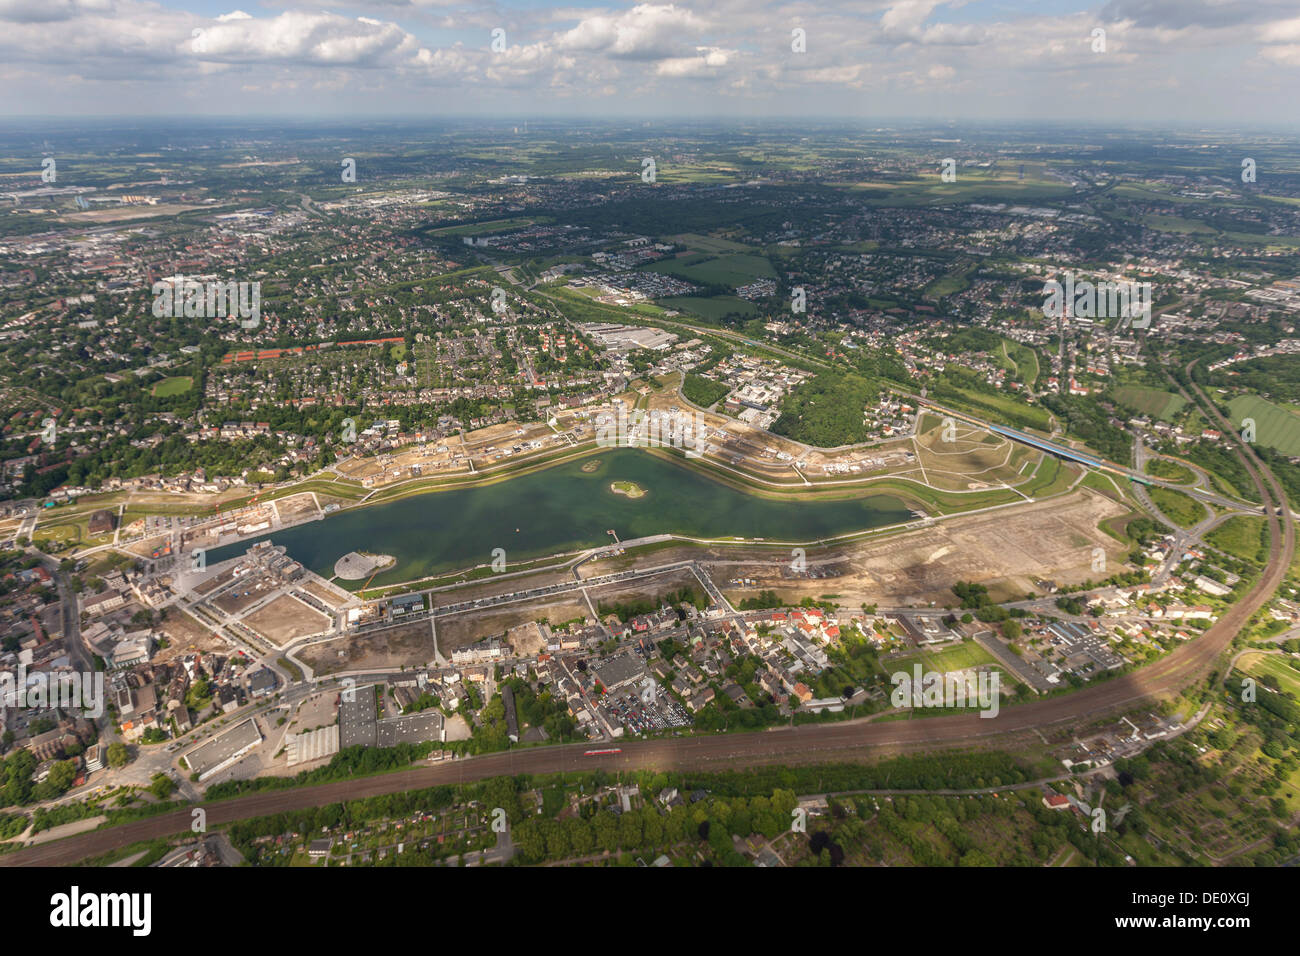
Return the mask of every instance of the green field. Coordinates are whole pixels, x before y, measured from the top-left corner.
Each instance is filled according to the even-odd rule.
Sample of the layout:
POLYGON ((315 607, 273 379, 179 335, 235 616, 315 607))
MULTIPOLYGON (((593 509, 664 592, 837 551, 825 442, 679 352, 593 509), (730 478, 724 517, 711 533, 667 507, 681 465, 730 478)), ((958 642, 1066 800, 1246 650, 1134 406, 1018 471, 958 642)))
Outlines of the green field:
POLYGON ((162 379, 153 386, 152 393, 154 397, 170 397, 185 393, 193 387, 193 379, 187 375, 182 377, 170 377, 162 379))
POLYGON ((1031 498, 1049 497, 1060 493, 1069 488, 1078 475, 1079 466, 1067 465, 1053 455, 1044 455, 1032 478, 1023 484, 1016 486, 1016 490, 1031 498))
POLYGON ((1263 562, 1266 554, 1265 521, 1264 517, 1244 516, 1234 516, 1207 534, 1204 538, 1210 545, 1241 559, 1257 563, 1263 562))
POLYGON ((985 393, 949 384, 947 388, 961 397, 961 404, 979 416, 1003 420, 1019 427, 1029 427, 1045 433, 1050 432, 1050 413, 1040 405, 1029 405, 1014 396, 997 393, 985 393))
POLYGON ((1286 658, 1276 655, 1261 655, 1246 655, 1238 664, 1239 668, 1257 677, 1270 677, 1272 682, 1283 691, 1300 698, 1300 672, 1290 666, 1286 658))
POLYGON ((757 313, 757 307, 751 302, 734 296, 692 297, 681 296, 656 300, 657 304, 668 309, 689 313, 711 322, 716 322, 729 313, 738 313, 749 317, 757 313))
POLYGON ((1176 462, 1164 459, 1153 458, 1146 460, 1144 473, 1164 480, 1180 484, 1191 484, 1195 479, 1195 474, 1187 467, 1176 462))
POLYGON ((1300 416, 1255 395, 1239 395, 1228 403, 1231 419, 1240 430, 1245 418, 1253 418, 1256 428, 1255 441, 1288 456, 1300 456, 1300 416))
POLYGON ((843 184, 846 188, 865 193, 865 201, 873 205, 900 207, 943 205, 984 201, 1026 203, 1066 198, 1070 195, 1070 189, 1056 181, 1027 179, 1021 182, 1015 172, 978 170, 967 168, 959 169, 956 183, 943 183, 939 175, 939 168, 936 163, 933 176, 906 182, 868 182, 843 184))
POLYGON ((937 651, 923 651, 920 656, 926 669, 941 672, 951 671, 996 664, 996 659, 973 640, 956 646, 937 651))
POLYGON ((1026 385, 1032 388, 1041 372, 1037 356, 1033 349, 1012 340, 1004 339, 1002 344, 1003 354, 1010 364, 1017 372, 1026 385))
POLYGON ((1186 405, 1186 400, 1172 392, 1144 386, 1124 385, 1113 388, 1111 395, 1118 402, 1144 415, 1169 421, 1186 405))
POLYGON ((648 267, 651 271, 660 272, 703 284, 736 286, 745 285, 759 278, 774 278, 776 274, 767 258, 760 255, 741 253, 732 253, 709 258, 687 257, 683 259, 671 259, 660 261, 648 267))
POLYGON ((1152 485, 1148 490, 1151 500, 1162 513, 1181 527, 1190 528, 1206 518, 1206 511, 1204 506, 1184 493, 1152 485))
POLYGON ((753 247, 728 240, 691 233, 687 233, 671 237, 673 241, 685 245, 693 251, 715 254, 742 252, 749 252, 753 247))
POLYGON ((937 279, 929 284, 923 291, 925 298, 940 299, 966 289, 970 286, 969 275, 970 270, 962 269, 937 279))
POLYGON ((438 228, 430 231, 431 235, 443 235, 468 236, 522 228, 543 220, 524 218, 508 218, 493 221, 438 228))

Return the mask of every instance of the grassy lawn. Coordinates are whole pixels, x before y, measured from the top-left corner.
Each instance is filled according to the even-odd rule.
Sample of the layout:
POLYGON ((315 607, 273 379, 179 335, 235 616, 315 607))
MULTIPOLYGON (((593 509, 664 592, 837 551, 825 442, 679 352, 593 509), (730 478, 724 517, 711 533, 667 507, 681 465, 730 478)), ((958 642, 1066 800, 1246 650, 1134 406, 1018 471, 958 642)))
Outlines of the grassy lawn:
POLYGON ((528 218, 509 218, 494 221, 438 228, 430 231, 431 235, 448 235, 467 236, 521 228, 541 221, 528 218))
POLYGON ((1173 522, 1184 528, 1192 527, 1206 517, 1206 511, 1199 502, 1183 493, 1155 486, 1148 489, 1151 499, 1158 509, 1173 522))
POLYGON ((1079 473, 1074 466, 1067 467, 1059 458, 1045 454, 1033 476, 1026 484, 1017 486, 1017 490, 1030 497, 1046 497, 1060 493, 1066 490, 1079 473))
POLYGON ((997 664, 996 659, 975 642, 972 641, 938 651, 922 651, 921 657, 926 669, 942 672, 965 669, 979 666, 997 664))
POLYGON ((185 393, 193 387, 193 378, 188 376, 170 377, 162 379, 153 386, 152 393, 154 397, 170 397, 185 393))
POLYGON ((970 269, 961 269, 940 278, 930 283, 923 291, 923 296, 934 299, 940 299, 964 290, 970 286, 969 277, 970 269))
POLYGON ((1027 386, 1032 388, 1040 374, 1040 367, 1036 353, 1033 349, 1011 340, 1003 339, 1003 352, 1014 365, 1020 376, 1027 386))
POLYGON ((1165 480, 1182 484, 1191 484, 1195 479, 1195 475, 1190 469, 1176 462, 1153 458, 1146 462, 1145 471, 1148 475, 1165 480))
POLYGON ((1255 563, 1262 563, 1266 554, 1266 523, 1264 517, 1242 516, 1235 516, 1207 534, 1206 541, 1211 545, 1236 557, 1255 563))
POLYGON ((691 233, 686 233, 671 237, 673 241, 685 245, 692 251, 715 254, 751 251, 753 247, 724 239, 691 233))

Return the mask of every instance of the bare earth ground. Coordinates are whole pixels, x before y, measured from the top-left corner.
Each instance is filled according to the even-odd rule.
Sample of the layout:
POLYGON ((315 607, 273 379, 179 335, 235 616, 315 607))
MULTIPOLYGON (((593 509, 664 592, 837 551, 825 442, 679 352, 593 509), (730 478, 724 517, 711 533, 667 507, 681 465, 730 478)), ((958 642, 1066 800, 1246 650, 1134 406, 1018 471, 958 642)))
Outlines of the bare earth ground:
POLYGON ((262 600, 266 597, 267 584, 259 578, 248 575, 241 584, 213 599, 211 603, 228 615, 235 616, 262 600), (247 590, 239 590, 242 586, 247 590))
POLYGON ((530 621, 510 629, 506 635, 506 642, 515 654, 519 656, 535 656, 546 651, 546 643, 539 626, 534 622, 530 621))
POLYGON ((489 637, 502 635, 510 629, 540 619, 556 624, 581 616, 589 616, 586 606, 579 596, 562 595, 557 599, 529 602, 476 612, 465 612, 438 619, 438 648, 445 657, 456 649, 489 637))
POLYGON ((343 606, 350 600, 350 596, 338 590, 313 576, 305 576, 294 583, 305 591, 327 604, 335 608, 343 606))
MULTIPOLYGON (((889 606, 954 601, 950 585, 958 580, 986 584, 995 600, 1021 596, 1036 590, 1031 579, 1044 578, 1068 585, 1098 577, 1092 569, 1093 549, 1100 547, 1117 567, 1125 551, 1121 544, 1098 530, 1099 522, 1128 512, 1124 506, 1085 489, 1068 496, 934 525, 877 542, 853 547, 847 554, 834 555, 831 569, 837 575, 813 580, 792 577, 789 572, 790 558, 784 555, 757 563, 731 560, 709 563, 718 584, 734 578, 752 578, 758 583, 751 589, 725 589, 733 601, 770 587, 794 603, 806 596, 834 593, 843 607, 877 603, 889 606), (851 572, 840 572, 846 556, 851 572)), ((828 559, 815 551, 806 557, 810 570, 828 559)))
POLYGON ((490 576, 449 591, 434 592, 435 602, 441 604, 459 603, 468 600, 474 600, 527 589, 562 583, 571 583, 575 580, 571 571, 567 569, 541 571, 516 577, 490 576))
POLYGON ((701 590, 700 582, 690 570, 683 569, 656 575, 650 578, 621 582, 589 589, 592 600, 597 606, 644 601, 656 601, 670 593, 685 588, 701 590))
POLYGON ((226 653, 229 649, 229 644, 223 639, 216 636, 212 630, 187 613, 175 607, 166 610, 164 619, 159 628, 167 637, 168 647, 159 651, 154 658, 154 662, 164 662, 193 653, 207 654, 212 653, 226 653))
POLYGON ((388 628, 357 637, 346 636, 312 645, 293 654, 320 675, 349 670, 389 668, 396 669, 402 666, 423 666, 434 662, 434 648, 433 635, 429 622, 423 621, 388 628))
POLYGON ((140 557, 148 556, 152 553, 153 549, 166 543, 170 535, 163 534, 121 546, 123 550, 140 557))
MULTIPOLYGON (((501 608, 464 612, 438 619, 438 643, 440 651, 445 655, 458 648, 537 620, 545 620, 554 625, 581 617, 590 620, 592 613, 577 591, 501 608)), ((591 601, 598 611, 601 604, 609 605, 647 600, 656 601, 668 594, 687 586, 699 590, 699 582, 688 569, 656 575, 651 578, 618 583, 590 589, 591 601)))
POLYGON ((319 512, 313 495, 309 493, 300 493, 276 501, 275 505, 283 522, 287 524, 303 520, 310 517, 315 517, 319 512))
POLYGON ((252 628, 278 646, 282 646, 292 640, 328 630, 331 623, 327 617, 291 595, 285 594, 243 619, 243 623, 252 628))

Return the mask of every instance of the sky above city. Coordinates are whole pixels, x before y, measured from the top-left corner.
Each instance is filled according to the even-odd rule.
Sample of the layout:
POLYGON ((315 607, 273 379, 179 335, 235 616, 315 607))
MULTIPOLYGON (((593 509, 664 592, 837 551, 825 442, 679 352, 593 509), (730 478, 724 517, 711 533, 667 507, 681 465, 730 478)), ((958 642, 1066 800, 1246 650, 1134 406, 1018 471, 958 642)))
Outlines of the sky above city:
POLYGON ((1009 120, 1220 127, 1253 124, 1295 125, 1300 87, 1300 5, 1294 0, 1111 0, 1105 4, 1035 0, 687 0, 668 3, 412 0, 0 0, 0 76, 6 96, 0 114, 24 116, 195 116, 556 118, 918 119, 945 122, 1009 120))

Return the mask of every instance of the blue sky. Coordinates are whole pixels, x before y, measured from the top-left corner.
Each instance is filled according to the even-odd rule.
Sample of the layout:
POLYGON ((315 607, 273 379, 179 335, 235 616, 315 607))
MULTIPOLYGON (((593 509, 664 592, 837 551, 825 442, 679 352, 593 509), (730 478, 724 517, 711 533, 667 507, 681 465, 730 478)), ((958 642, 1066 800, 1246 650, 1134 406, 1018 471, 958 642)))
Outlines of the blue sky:
POLYGON ((6 91, 4 113, 42 115, 522 116, 706 116, 957 120, 1042 119, 1166 125, 1293 124, 1300 81, 1300 5, 1291 0, 1119 0, 1090 4, 1066 0, 687 0, 683 2, 467 2, 463 0, 229 0, 0 0, 0 77, 6 91), (805 31, 805 49, 791 48, 795 28, 805 31))

